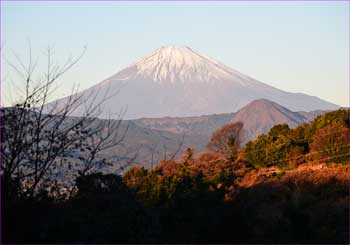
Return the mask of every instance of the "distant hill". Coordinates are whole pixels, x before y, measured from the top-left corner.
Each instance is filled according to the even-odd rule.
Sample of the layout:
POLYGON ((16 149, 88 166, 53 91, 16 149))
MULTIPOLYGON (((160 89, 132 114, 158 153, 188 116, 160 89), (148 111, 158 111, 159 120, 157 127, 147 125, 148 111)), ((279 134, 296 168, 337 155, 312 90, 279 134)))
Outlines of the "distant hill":
POLYGON ((299 112, 295 112, 291 111, 284 107, 274 102, 264 99, 260 99, 252 102, 247 105, 237 112, 233 117, 232 122, 240 121, 243 122, 246 140, 250 140, 255 139, 258 135, 267 133, 274 125, 279 124, 288 124, 291 128, 307 122, 313 119, 317 116, 321 114, 325 113, 325 111, 299 112))
MULTIPOLYGON (((99 157, 114 160, 112 161, 117 163, 111 166, 107 166, 100 170, 108 173, 117 171, 122 166, 128 166, 121 172, 123 172, 133 165, 141 165, 147 168, 154 166, 161 160, 180 157, 185 149, 189 147, 194 147, 199 151, 205 150, 207 142, 208 136, 196 134, 188 135, 161 130, 153 129, 142 127, 131 121, 123 121, 120 125, 119 130, 121 136, 126 132, 124 139, 119 144, 100 153, 99 157)), ((79 154, 75 154, 73 158, 79 157, 79 154)))
POLYGON ((225 114, 219 114, 209 115, 194 117, 175 117, 153 118, 145 118, 133 120, 138 126, 154 129, 189 135, 205 135, 210 136, 214 130, 221 127, 226 124, 230 122, 234 116, 234 113, 227 113, 225 114))
MULTIPOLYGON (((325 111, 299 112, 293 112, 272 101, 261 99, 252 102, 235 113, 231 113, 208 115, 193 117, 175 117, 153 118, 145 118, 133 120, 124 120, 120 126, 120 132, 124 132, 128 128, 125 138, 120 144, 113 147, 104 152, 104 157, 108 158, 112 156, 119 160, 122 165, 126 162, 133 162, 131 164, 142 165, 147 168, 155 165, 164 158, 179 157, 187 147, 193 147, 197 152, 205 150, 211 135, 215 130, 230 122, 237 121, 242 121, 244 125, 244 129, 246 133, 245 142, 249 140, 254 139, 257 135, 268 132, 270 128, 277 124, 286 123, 291 127, 306 123, 325 111)), ((120 166, 111 166, 105 171, 112 172, 120 166)), ((73 158, 78 156, 74 154, 73 158)))
POLYGON ((106 157, 115 156, 123 163, 132 160, 133 164, 145 166, 147 168, 156 165, 158 161, 166 158, 168 159, 174 155, 178 158, 187 147, 193 147, 197 152, 206 150, 206 146, 213 132, 217 129, 230 122, 239 121, 244 123, 245 138, 244 142, 254 139, 260 134, 267 133, 273 125, 285 123, 292 127, 305 123, 324 113, 324 111, 300 112, 293 112, 272 101, 261 99, 252 102, 240 110, 236 113, 231 113, 208 115, 193 117, 175 117, 153 118, 145 118, 133 120, 124 120, 121 124, 120 132, 122 132, 128 127, 125 138, 121 144, 114 147, 105 152, 106 157))
POLYGON ((217 129, 230 122, 242 121, 244 125, 245 137, 245 142, 254 139, 260 134, 267 133, 273 125, 285 123, 292 127, 305 123, 313 119, 319 115, 325 113, 325 111, 298 112, 294 112, 274 102, 264 99, 259 99, 250 103, 237 112, 235 113, 218 114, 195 117, 176 117, 154 118, 146 118, 135 120, 133 120, 138 126, 175 133, 187 135, 188 138, 197 135, 204 135, 208 141, 212 133, 217 129))
POLYGON ((120 156, 123 161, 128 161, 135 158, 131 163, 138 165, 140 164, 146 167, 150 167, 155 165, 162 159, 168 159, 172 157, 180 157, 186 147, 196 147, 196 149, 200 151, 205 149, 208 137, 206 135, 194 134, 189 135, 162 130, 152 129, 141 126, 132 121, 124 121, 121 125, 121 133, 127 127, 129 127, 124 140, 117 146, 110 149, 104 154, 120 156))

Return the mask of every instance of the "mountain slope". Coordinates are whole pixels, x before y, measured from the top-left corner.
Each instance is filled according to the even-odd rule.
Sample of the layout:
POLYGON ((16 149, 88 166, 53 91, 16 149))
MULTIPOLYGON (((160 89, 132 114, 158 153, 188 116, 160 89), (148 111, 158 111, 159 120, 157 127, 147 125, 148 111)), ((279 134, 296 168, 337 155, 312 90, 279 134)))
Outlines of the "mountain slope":
POLYGON ((128 125, 128 130, 124 139, 121 144, 103 153, 112 156, 117 155, 123 157, 127 161, 133 158, 135 158, 132 162, 137 165, 142 165, 146 167, 150 167, 158 163, 159 160, 172 158, 174 154, 177 157, 181 156, 184 150, 188 147, 196 146, 199 151, 204 150, 206 146, 206 137, 202 135, 190 135, 190 136, 181 134, 142 127, 131 121, 124 121, 121 125, 121 133, 128 125))
MULTIPOLYGON (((275 124, 287 123, 291 128, 307 122, 324 112, 320 111, 306 112, 293 112, 271 101, 262 99, 252 102, 236 113, 219 114, 195 117, 171 118, 172 117, 158 118, 146 118, 134 120, 126 120, 122 122, 120 132, 124 132, 128 126, 128 129, 125 138, 121 144, 111 148, 103 153, 105 157, 117 156, 121 163, 127 162, 134 158, 133 163, 137 165, 141 165, 147 168, 155 165, 160 160, 165 158, 169 159, 175 152, 177 157, 181 156, 187 147, 193 147, 197 152, 206 150, 206 145, 215 130, 232 121, 242 121, 246 135, 245 142, 254 139, 258 134, 267 133, 275 124)), ((113 171, 114 167, 119 167, 117 166, 107 168, 107 172, 113 171)))
MULTIPOLYGON (((254 139, 259 133, 267 133, 272 126, 281 123, 287 123, 292 127, 301 124, 310 120, 322 113, 322 111, 308 112, 293 112, 273 102, 266 100, 258 100, 249 104, 236 113, 219 114, 195 117, 171 118, 172 117, 160 118, 146 118, 134 120, 123 120, 118 131, 122 134, 127 131, 124 140, 119 144, 103 152, 102 157, 108 159, 113 158, 123 165, 127 162, 148 167, 154 166, 160 160, 165 158, 170 159, 174 154, 177 158, 182 155, 184 150, 188 147, 194 147, 197 152, 206 150, 206 145, 211 135, 215 130, 232 121, 242 121, 248 136, 246 140, 254 139)), ((117 164, 113 166, 108 166, 103 170, 107 172, 113 172, 121 166, 117 164)), ((99 124, 99 118, 95 124, 99 124)))
POLYGON ((136 125, 150 129, 166 131, 174 133, 183 134, 190 136, 193 135, 201 135, 206 136, 207 141, 208 141, 212 133, 217 129, 230 122, 242 121, 244 125, 245 135, 245 141, 251 140, 260 134, 267 133, 273 125, 285 123, 292 127, 308 122, 312 120, 319 115, 325 113, 325 111, 297 112, 293 112, 278 104, 268 100, 260 99, 250 103, 236 113, 219 114, 195 117, 189 117, 177 118, 173 117, 157 118, 146 118, 134 120, 133 121, 136 125))
MULTIPOLYGON (((293 111, 331 110, 339 107, 316 97, 298 93, 291 93, 280 90, 254 79, 194 51, 187 47, 172 47, 161 47, 156 51, 100 83, 80 93, 85 103, 95 105, 103 102, 101 117, 108 117, 109 113, 116 113, 127 106, 126 119, 133 119, 145 117, 184 117, 235 112, 252 101, 263 98, 273 101, 293 111)), ((83 115, 84 106, 79 106, 73 115, 83 115)), ((67 99, 63 98, 59 103, 67 99)))
POLYGON ((281 124, 285 123, 292 127, 308 122, 312 118, 311 114, 308 118, 302 114, 297 112, 293 112, 285 108, 278 104, 268 100, 263 99, 253 101, 236 113, 232 120, 232 122, 240 121, 244 123, 244 129, 248 140, 254 139, 259 135, 268 132, 270 128, 277 124, 281 124))
POLYGON ((218 114, 202 116, 194 117, 175 117, 153 118, 144 118, 133 120, 136 124, 142 127, 159 130, 188 135, 203 135, 210 136, 214 130, 221 127, 226 124, 230 122, 234 116, 234 113, 228 113, 224 114, 218 114))
POLYGON ((253 139, 260 134, 269 132, 270 128, 277 124, 286 123, 292 127, 308 122, 324 112, 320 111, 304 112, 293 112, 271 101, 262 99, 252 102, 236 113, 219 114, 196 117, 170 118, 172 117, 158 118, 146 118, 134 120, 124 120, 119 131, 123 132, 128 125, 128 131, 122 144, 112 148, 103 154, 110 156, 117 155, 121 157, 121 161, 128 161, 135 156, 136 151, 137 155, 133 162, 138 165, 140 164, 146 167, 150 167, 154 165, 166 155, 168 159, 177 151, 176 157, 179 157, 187 147, 194 147, 197 152, 205 150, 210 137, 215 130, 232 121, 242 121, 246 135, 245 142, 253 139))

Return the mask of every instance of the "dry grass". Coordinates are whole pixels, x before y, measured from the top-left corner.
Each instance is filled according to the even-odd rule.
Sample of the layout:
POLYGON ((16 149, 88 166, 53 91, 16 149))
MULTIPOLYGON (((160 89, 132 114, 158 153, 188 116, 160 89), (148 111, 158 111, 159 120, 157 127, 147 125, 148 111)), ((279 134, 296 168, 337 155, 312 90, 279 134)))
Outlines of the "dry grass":
POLYGON ((341 182, 349 185, 350 181, 350 164, 320 163, 306 163, 300 165, 294 169, 284 171, 279 169, 276 167, 263 168, 256 170, 247 171, 243 174, 241 178, 236 181, 236 184, 241 187, 248 187, 265 182, 284 182, 293 180, 294 181, 306 181, 311 182, 315 184, 321 184, 329 181, 332 179, 336 179, 341 182))

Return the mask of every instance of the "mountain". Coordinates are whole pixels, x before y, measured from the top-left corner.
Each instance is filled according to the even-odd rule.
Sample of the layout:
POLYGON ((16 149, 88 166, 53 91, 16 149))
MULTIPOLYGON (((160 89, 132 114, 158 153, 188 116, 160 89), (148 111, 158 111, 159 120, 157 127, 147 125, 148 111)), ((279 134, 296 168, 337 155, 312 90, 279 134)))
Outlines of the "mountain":
MULTIPOLYGON (((121 165, 131 161, 133 164, 145 166, 146 168, 154 166, 161 160, 165 158, 169 159, 174 155, 179 158, 187 147, 193 147, 197 152, 206 150, 206 146, 213 132, 217 129, 228 123, 236 121, 243 121, 245 133, 245 142, 254 139, 258 134, 267 133, 275 124, 286 123, 292 127, 308 122, 317 116, 324 113, 324 111, 300 112, 293 112, 271 101, 260 99, 250 103, 236 113, 218 114, 194 117, 175 117, 153 118, 145 118, 133 120, 123 120, 118 131, 122 134, 127 128, 127 132, 123 141, 119 144, 103 152, 103 157, 109 159, 112 157, 117 159, 121 165)), ((118 164, 113 166, 109 166, 103 171, 112 172, 120 166, 118 164)), ((99 124, 99 120, 95 123, 99 124)))
MULTIPOLYGON (((122 142, 103 152, 102 157, 108 159, 112 158, 117 161, 122 165, 128 162, 148 168, 154 166, 161 160, 165 158, 180 157, 187 147, 194 147, 197 152, 206 150, 206 146, 213 132, 217 129, 230 122, 239 121, 243 122, 246 135, 245 141, 253 139, 259 134, 268 132, 271 127, 277 124, 286 123, 292 127, 302 124, 311 120, 325 111, 299 112, 293 112, 272 101, 261 99, 250 103, 235 113, 218 114, 194 117, 175 117, 153 118, 145 118, 133 120, 123 120, 120 125, 119 131, 121 135, 125 132, 127 132, 122 142)), ((113 172, 121 166, 117 164, 112 166, 108 166, 102 171, 113 172)), ((80 155, 72 152, 72 161, 80 155)), ((96 125, 99 125, 101 119, 97 119, 96 125)), ((68 124, 70 119, 68 118, 68 124)))
POLYGON ((246 135, 246 140, 250 140, 255 139, 258 135, 262 134, 266 134, 274 125, 281 124, 288 124, 291 128, 307 122, 313 119, 324 112, 320 111, 306 112, 295 112, 291 111, 284 107, 274 102, 264 99, 260 99, 252 102, 247 105, 237 112, 234 116, 231 122, 243 122, 244 126, 244 130, 246 135))
POLYGON ((296 112, 298 113, 305 117, 307 121, 311 121, 312 120, 318 116, 327 112, 328 111, 317 110, 315 111, 306 112, 304 111, 300 111, 296 112))
MULTIPOLYGON (((255 138, 260 134, 268 132, 275 124, 287 123, 291 127, 293 127, 308 122, 325 111, 299 112, 293 112, 272 101, 261 99, 250 103, 237 112, 233 113, 218 114, 193 117, 175 117, 153 118, 144 118, 133 120, 123 120, 118 131, 122 133, 127 132, 123 141, 119 144, 103 152, 103 157, 107 159, 114 158, 122 165, 128 162, 148 168, 156 165, 161 160, 165 158, 169 159, 173 156, 180 157, 185 149, 192 146, 197 152, 206 150, 206 146, 213 132, 217 129, 228 123, 236 121, 240 121, 244 123, 245 139, 244 143, 255 138)), ((108 167, 103 171, 112 172, 119 168, 119 164, 108 167)), ((98 125, 101 119, 97 119, 96 124, 98 125)))
MULTIPOLYGON (((94 105, 102 103, 103 112, 100 116, 104 118, 111 114, 118 113, 122 108, 127 107, 126 119, 133 119, 145 117, 157 118, 162 117, 185 117, 235 112, 254 100, 264 98, 275 102, 293 111, 330 110, 339 108, 338 106, 316 97, 300 93, 289 93, 260 82, 208 57, 198 53, 187 47, 171 47, 162 47, 142 59, 94 86, 78 94, 84 103, 94 105)), ((83 115, 84 105, 78 107, 73 115, 83 115)), ((58 101, 58 105, 62 105, 68 98, 64 98, 58 101)))
POLYGON ((133 120, 136 125, 150 129, 166 131, 179 134, 192 135, 200 135, 211 136, 212 132, 217 129, 230 122, 234 118, 234 113, 227 113, 223 114, 218 114, 201 116, 193 117, 175 117, 153 118, 144 118, 133 120))
POLYGON ((260 134, 266 134, 274 125, 286 123, 291 127, 294 127, 312 120, 319 115, 325 113, 325 111, 315 111, 307 112, 303 111, 299 112, 294 112, 274 102, 264 99, 259 99, 250 103, 235 113, 219 114, 194 117, 183 117, 147 118, 132 120, 138 126, 154 130, 158 130, 170 132, 178 134, 183 134, 190 138, 190 137, 200 135, 205 136, 206 142, 208 141, 212 133, 217 129, 228 123, 240 121, 244 124, 245 138, 245 142, 256 138, 260 134))
POLYGON ((184 150, 189 147, 196 147, 196 150, 201 151, 206 149, 207 137, 208 136, 196 134, 186 135, 179 133, 175 133, 167 131, 147 128, 148 127, 142 127, 138 125, 133 121, 123 121, 120 126, 119 132, 124 132, 127 126, 127 132, 122 142, 118 145, 109 149, 103 153, 106 158, 117 156, 119 159, 122 166, 125 162, 132 161, 133 164, 140 165, 147 167, 155 166, 162 159, 168 159, 174 156, 179 157, 182 155, 184 150))

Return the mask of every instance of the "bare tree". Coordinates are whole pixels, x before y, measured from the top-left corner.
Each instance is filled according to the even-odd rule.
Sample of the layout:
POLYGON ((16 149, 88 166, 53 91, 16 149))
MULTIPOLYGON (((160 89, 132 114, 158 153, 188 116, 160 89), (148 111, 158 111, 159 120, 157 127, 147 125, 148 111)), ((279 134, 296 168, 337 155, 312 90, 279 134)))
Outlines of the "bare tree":
POLYGON ((21 96, 13 106, 1 109, 1 172, 6 194, 9 198, 16 188, 21 190, 18 194, 31 198, 41 191, 45 191, 57 185, 58 174, 64 180, 61 184, 72 193, 74 192, 74 181, 68 180, 66 174, 70 175, 74 179, 97 169, 104 165, 114 163, 102 157, 101 152, 117 145, 123 140, 127 131, 127 126, 121 131, 123 112, 110 119, 102 120, 98 119, 103 102, 114 95, 104 95, 103 101, 96 101, 98 90, 88 96, 92 99, 88 103, 82 100, 82 94, 73 89, 70 95, 64 101, 48 103, 57 90, 59 79, 75 65, 82 57, 85 51, 76 59, 69 58, 66 63, 61 66, 54 64, 52 49, 48 48, 46 53, 47 61, 47 67, 44 75, 38 81, 33 78, 36 70, 37 62, 32 62, 32 57, 30 52, 28 65, 24 64, 20 58, 15 55, 17 64, 9 63, 10 66, 20 78, 22 82, 21 91, 21 96), (83 117, 73 117, 72 113, 79 107, 85 108, 83 117))
MULTIPOLYGON (((179 143, 177 148, 176 149, 171 155, 169 160, 174 160, 178 153, 179 153, 183 146, 184 145, 185 133, 183 133, 182 137, 179 143)), ((165 158, 164 160, 166 160, 165 158)))
POLYGON ((239 122, 233 122, 235 123, 230 123, 217 130, 212 134, 211 138, 208 143, 207 146, 209 150, 222 153, 228 158, 234 161, 237 157, 239 147, 241 143, 242 139, 243 123, 239 122))

